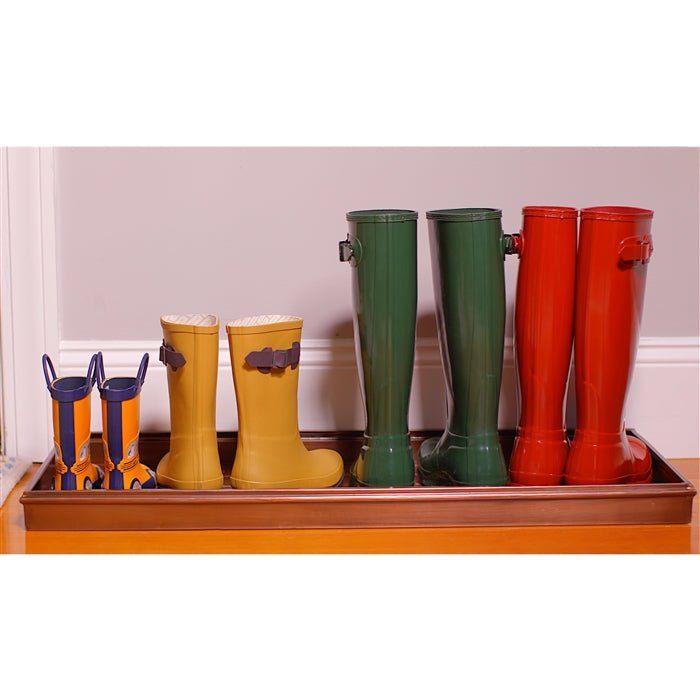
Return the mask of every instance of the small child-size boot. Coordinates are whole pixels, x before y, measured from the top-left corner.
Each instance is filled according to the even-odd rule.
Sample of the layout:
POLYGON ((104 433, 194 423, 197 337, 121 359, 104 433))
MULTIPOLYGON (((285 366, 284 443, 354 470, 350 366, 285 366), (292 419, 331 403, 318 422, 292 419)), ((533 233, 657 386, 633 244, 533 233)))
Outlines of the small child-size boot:
POLYGON ((240 319, 227 324, 227 329, 237 405, 239 427, 237 448, 230 481, 234 488, 247 489, 320 488, 335 486, 343 478, 343 462, 339 453, 326 449, 307 450, 299 435, 297 397, 302 319, 297 317, 273 315, 240 319))
POLYGON ((105 374, 102 353, 97 354, 97 370, 98 388, 102 400, 103 440, 105 467, 105 474, 103 488, 111 490, 124 490, 156 488, 156 481, 154 472, 140 462, 138 445, 139 437, 140 394, 145 378, 149 356, 145 353, 142 359, 136 377, 117 377, 105 378, 105 374))
POLYGON ((102 482, 102 470, 92 463, 90 457, 90 434, 91 392, 96 379, 97 354, 92 356, 87 373, 85 377, 77 376, 57 378, 53 364, 48 355, 44 354, 42 358, 43 371, 52 402, 55 454, 55 471, 51 487, 55 491, 86 490, 99 488, 102 482))

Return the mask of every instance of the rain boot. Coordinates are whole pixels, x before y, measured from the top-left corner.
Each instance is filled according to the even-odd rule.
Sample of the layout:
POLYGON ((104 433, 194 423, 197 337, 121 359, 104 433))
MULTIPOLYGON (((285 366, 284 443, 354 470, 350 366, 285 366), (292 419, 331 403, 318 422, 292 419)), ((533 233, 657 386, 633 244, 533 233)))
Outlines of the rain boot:
POLYGON ((406 487, 414 484, 415 469, 408 428, 408 414, 414 358, 417 304, 417 211, 388 209, 349 212, 346 216, 349 226, 348 238, 340 243, 340 260, 349 262, 353 271, 353 281, 355 346, 366 419, 366 425, 360 454, 351 471, 351 484, 375 487, 406 487))
POLYGON ((652 477, 651 456, 643 442, 625 434, 624 407, 636 359, 648 263, 653 251, 651 232, 652 210, 627 207, 595 207, 582 210, 577 262, 574 352, 577 426, 565 469, 565 483, 579 485, 637 483, 650 482, 652 477))
POLYGON ((136 377, 119 377, 105 378, 104 364, 102 354, 98 352, 97 365, 97 385, 102 400, 103 440, 105 463, 104 489, 113 490, 151 489, 156 487, 155 473, 140 462, 138 445, 139 439, 140 393, 145 377, 149 358, 148 354, 144 354, 136 377))
POLYGON ((517 286, 515 314, 515 353, 521 409, 517 433, 510 461, 510 477, 512 482, 523 485, 559 485, 562 481, 569 447, 564 417, 564 405, 572 352, 578 210, 568 207, 547 207, 531 206, 523 208, 523 228, 517 240, 520 258, 517 286))
POLYGON ((160 359, 167 367, 171 424, 170 451, 161 459, 156 471, 158 484, 180 489, 219 489, 224 484, 218 449, 215 421, 217 376, 218 372, 219 322, 215 315, 194 314, 190 315, 170 315, 162 317, 163 343, 160 349, 160 359))
POLYGON ((238 319, 227 324, 227 329, 239 423, 237 449, 231 475, 231 484, 234 488, 249 489, 323 488, 336 485, 342 480, 344 472, 342 458, 338 453, 327 449, 307 450, 299 435, 297 399, 302 318, 289 316, 271 315, 238 319))
POLYGON ((442 436, 424 441, 420 449, 420 474, 423 485, 498 486, 507 483, 508 475, 498 433, 498 407, 502 373, 505 325, 505 254, 515 252, 514 237, 503 235, 500 209, 466 208, 432 211, 427 213, 429 228, 439 342, 447 391, 447 426, 442 436))
POLYGON ((53 364, 48 355, 44 354, 42 358, 43 371, 52 402, 55 454, 55 470, 51 487, 55 491, 84 490, 97 489, 102 485, 103 471, 91 462, 90 447, 91 392, 96 379, 97 353, 91 357, 86 377, 57 377, 53 364))

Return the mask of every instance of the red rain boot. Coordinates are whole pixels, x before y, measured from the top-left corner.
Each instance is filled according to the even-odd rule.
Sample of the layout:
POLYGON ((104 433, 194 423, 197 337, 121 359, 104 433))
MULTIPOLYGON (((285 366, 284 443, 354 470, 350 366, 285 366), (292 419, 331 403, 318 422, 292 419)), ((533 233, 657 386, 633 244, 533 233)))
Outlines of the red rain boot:
POLYGON ((565 469, 565 483, 570 484, 613 484, 650 482, 652 476, 650 454, 642 442, 626 435, 623 417, 626 397, 635 363, 643 305, 647 265, 652 253, 651 222, 653 211, 628 207, 597 207, 582 210, 577 267, 575 324, 575 364, 577 427, 565 469))
POLYGON ((574 324, 574 297, 576 264, 577 210, 569 207, 528 206, 523 209, 523 226, 520 239, 520 262, 518 275, 515 318, 515 351, 520 393, 521 413, 517 434, 510 462, 510 477, 512 482, 524 485, 559 485, 562 481, 569 448, 564 419, 564 403, 571 358, 574 324))

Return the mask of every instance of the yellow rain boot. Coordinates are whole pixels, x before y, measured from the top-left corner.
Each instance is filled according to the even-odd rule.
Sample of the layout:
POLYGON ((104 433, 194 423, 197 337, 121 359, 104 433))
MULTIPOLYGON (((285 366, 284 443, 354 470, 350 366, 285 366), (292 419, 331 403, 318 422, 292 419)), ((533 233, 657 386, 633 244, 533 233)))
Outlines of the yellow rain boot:
POLYGON ((237 448, 231 478, 232 487, 241 489, 318 488, 334 486, 343 478, 343 463, 340 454, 328 449, 308 451, 301 440, 298 428, 297 394, 299 375, 298 371, 302 318, 273 315, 240 319, 227 324, 227 330, 237 404, 239 427, 237 448))
POLYGON ((198 314, 193 315, 170 315, 162 317, 163 343, 160 349, 160 359, 167 367, 171 425, 170 450, 160 461, 156 473, 158 484, 179 489, 219 489, 224 485, 218 450, 215 423, 216 385, 217 381, 219 324, 217 316, 198 314))

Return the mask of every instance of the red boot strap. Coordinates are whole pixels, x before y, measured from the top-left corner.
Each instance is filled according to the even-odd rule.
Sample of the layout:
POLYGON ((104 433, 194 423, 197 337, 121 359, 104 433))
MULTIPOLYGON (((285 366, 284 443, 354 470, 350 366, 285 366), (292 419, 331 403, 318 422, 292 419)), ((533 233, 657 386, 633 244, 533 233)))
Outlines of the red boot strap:
POLYGON ((644 264, 648 262, 653 251, 653 246, 650 240, 641 240, 634 238, 629 238, 622 241, 619 254, 620 260, 625 263, 640 263, 644 264))
POLYGON ((300 344, 294 341, 291 348, 280 350, 274 350, 269 347, 265 348, 260 351, 255 351, 248 354, 244 360, 247 364, 258 369, 261 373, 268 373, 273 369, 283 369, 289 365, 293 370, 298 366, 300 357, 300 344))

